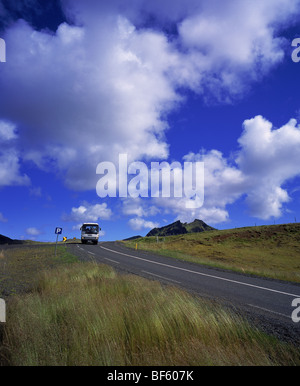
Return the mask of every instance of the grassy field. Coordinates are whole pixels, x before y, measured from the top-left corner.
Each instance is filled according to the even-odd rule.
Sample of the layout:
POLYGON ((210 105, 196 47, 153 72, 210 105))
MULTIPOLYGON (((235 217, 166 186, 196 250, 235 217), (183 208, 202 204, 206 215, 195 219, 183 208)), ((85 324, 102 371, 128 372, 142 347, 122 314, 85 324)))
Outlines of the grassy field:
POLYGON ((12 294, 17 293, 24 292, 31 289, 33 282, 41 270, 72 262, 77 261, 77 258, 68 253, 65 245, 58 245, 57 250, 57 255, 55 256, 55 244, 47 244, 35 243, 35 244, 23 246, 19 245, 12 248, 5 249, 0 247, 0 297, 5 298, 12 294))
POLYGON ((5 263, 5 283, 10 290, 7 299, 7 316, 0 346, 0 364, 13 366, 92 365, 196 365, 300 365, 300 349, 292 344, 282 342, 252 326, 245 320, 231 311, 213 302, 196 298, 181 290, 131 275, 120 275, 107 265, 78 262, 76 258, 68 254, 65 246, 58 248, 57 257, 54 256, 53 246, 46 246, 2 251, 1 264, 5 263))
POLYGON ((263 226, 197 233, 164 237, 158 238, 158 243, 156 237, 147 237, 129 241, 123 241, 127 246, 151 251, 172 257, 201 264, 222 268, 234 270, 239 272, 295 282, 300 282, 300 223, 279 225, 263 226))

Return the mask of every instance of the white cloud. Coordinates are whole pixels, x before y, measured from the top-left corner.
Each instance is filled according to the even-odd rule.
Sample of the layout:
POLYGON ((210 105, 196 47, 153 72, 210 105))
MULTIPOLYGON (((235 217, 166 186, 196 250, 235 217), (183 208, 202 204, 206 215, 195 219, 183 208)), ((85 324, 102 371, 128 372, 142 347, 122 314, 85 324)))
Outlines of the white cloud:
POLYGON ((138 231, 144 229, 151 229, 159 226, 159 223, 144 219, 146 217, 154 216, 161 212, 161 209, 150 199, 143 199, 139 197, 137 198, 128 198, 122 200, 122 214, 126 216, 130 216, 134 215, 136 218, 131 218, 128 222, 129 226, 134 230, 138 231))
POLYGON ((13 124, 9 122, 4 121, 0 121, 0 143, 2 142, 9 141, 9 140, 17 138, 17 136, 15 132, 16 126, 13 124))
POLYGON ((255 118, 245 121, 243 133, 239 140, 241 146, 241 150, 236 161, 241 171, 248 178, 247 202, 249 206, 251 215, 264 219, 270 218, 271 216, 278 217, 282 214, 282 205, 290 200, 287 190, 282 189, 282 185, 293 178, 300 175, 300 128, 295 119, 292 119, 286 124, 280 128, 274 129, 272 123, 261 116, 256 116, 255 118))
POLYGON ((30 179, 26 174, 21 175, 20 168, 20 158, 18 153, 16 150, 8 148, 0 151, 0 186, 26 185, 30 185, 30 179))
MULTIPOLYGON (((79 190, 94 189, 98 180, 95 172, 98 162, 105 161, 117 162, 118 153, 127 153, 130 161, 145 157, 158 160, 167 158, 169 153, 164 132, 169 128, 166 115, 184 101, 180 90, 190 88, 207 100, 211 98, 228 103, 236 96, 240 96, 261 75, 266 73, 282 60, 284 42, 280 36, 280 28, 297 13, 298 1, 281 0, 253 1, 190 1, 187 5, 177 0, 161 2, 155 1, 134 1, 126 8, 123 1, 102 2, 94 1, 63 2, 63 8, 71 21, 60 25, 55 34, 45 30, 36 31, 22 20, 10 25, 5 32, 5 40, 10 49, 10 60, 1 68, 0 81, 0 116, 4 116, 17 125, 18 138, 13 138, 15 131, 0 128, 0 134, 17 142, 10 164, 6 162, 4 166, 12 168, 9 184, 16 183, 23 184, 27 182, 26 177, 20 175, 19 166, 22 161, 32 160, 40 169, 54 172, 62 177, 68 187, 79 190), (155 30, 143 27, 143 23, 150 14, 156 22, 155 30), (168 38, 164 28, 171 25, 173 32, 177 26, 178 34, 168 38)), ((4 185, 4 177, 0 178, 0 184, 4 185)))
POLYGON ((191 86, 201 92, 209 90, 208 100, 212 97, 226 102, 243 93, 252 82, 258 80, 283 59, 286 40, 278 35, 279 26, 290 20, 293 14, 299 12, 299 1, 268 0, 234 1, 219 1, 201 2, 201 11, 187 16, 179 25, 179 36, 183 46, 189 49, 188 64, 193 63, 197 71, 191 86))
POLYGON ((213 150, 199 154, 190 153, 184 157, 184 160, 192 162, 203 161, 205 169, 204 178, 205 194, 205 205, 212 207, 224 207, 229 203, 234 202, 243 192, 246 184, 245 177, 237 167, 226 159, 220 151, 216 150, 213 150))
POLYGON ((0 211, 0 222, 7 222, 8 220, 8 219, 4 217, 4 216, 0 211))
POLYGON ((109 220, 112 215, 112 211, 108 208, 106 203, 93 205, 91 204, 85 203, 77 207, 73 207, 70 214, 63 214, 63 221, 79 222, 83 223, 84 222, 96 222, 100 220, 109 220))
POLYGON ((250 216, 262 219, 279 218, 287 209, 284 205, 292 200, 285 186, 287 182, 300 175, 300 128, 295 119, 291 119, 288 123, 277 129, 268 120, 260 115, 244 121, 242 134, 238 140, 240 147, 228 160, 219 150, 203 151, 197 154, 191 152, 183 157, 183 161, 192 162, 203 161, 205 166, 204 183, 204 204, 201 208, 191 209, 186 208, 187 197, 177 198, 172 197, 168 198, 130 199, 123 201, 123 215, 136 215, 135 219, 130 220, 130 225, 140 230, 145 222, 142 217, 149 217, 158 213, 165 215, 173 215, 174 219, 188 222, 198 218, 210 224, 222 223, 230 220, 228 207, 239 199, 243 199, 248 207, 250 216))
POLYGON ((9 114, 12 121, 16 120, 21 121, 23 127, 19 129, 21 141, 25 150, 22 155, 25 160, 31 160, 37 164, 39 168, 50 171, 54 169, 63 175, 68 186, 75 189, 94 189, 96 184, 96 166, 101 161, 115 161, 119 153, 127 153, 132 161, 144 156, 162 158, 168 157, 168 148, 163 139, 163 133, 168 126, 162 116, 179 98, 165 74, 165 66, 157 64, 155 49, 163 54, 167 47, 167 39, 162 35, 147 32, 139 33, 135 32, 132 26, 118 28, 120 21, 116 16, 111 23, 99 23, 99 31, 90 30, 89 26, 77 27, 62 24, 55 35, 51 35, 46 32, 33 31, 25 22, 20 21, 8 30, 6 40, 8 45, 12 48, 10 64, 0 74, 1 94, 0 114, 9 114), (128 28, 128 34, 124 36, 124 28, 128 28))
POLYGON ((149 202, 138 197, 139 198, 133 198, 123 199, 122 202, 122 213, 127 216, 135 215, 135 216, 139 217, 143 217, 154 216, 160 212, 159 208, 157 206, 149 204, 149 202))
POLYGON ((159 223, 150 221, 148 221, 140 217, 135 217, 137 218, 133 218, 128 221, 129 226, 134 230, 151 229, 159 226, 159 223))
POLYGON ((14 146, 15 140, 19 137, 16 133, 16 125, 8 121, 0 120, 0 186, 24 185, 28 185, 30 182, 28 175, 21 175, 20 169, 21 165, 21 160, 19 152, 14 146))
POLYGON ((267 186, 263 185, 253 190, 248 193, 246 201, 250 209, 250 215, 262 219, 268 219, 272 217, 279 218, 282 214, 282 210, 283 204, 289 202, 290 200, 288 193, 283 189, 279 186, 272 184, 267 186))
POLYGON ((212 224, 229 220, 228 206, 244 196, 251 216, 263 219, 268 219, 272 217, 280 217, 283 213, 285 204, 291 200, 287 191, 283 187, 286 182, 300 175, 300 128, 295 119, 291 119, 288 123, 277 129, 273 128, 273 124, 261 116, 257 116, 251 119, 244 121, 242 134, 238 140, 240 148, 236 153, 236 157, 230 161, 224 157, 222 153, 216 150, 197 154, 189 153, 183 159, 191 162, 204 161, 205 167, 204 187, 205 185, 204 204, 201 208, 189 211, 185 209, 185 198, 177 199, 156 199, 156 205, 174 213, 179 220, 190 221, 197 217, 212 224))
POLYGON ((26 232, 27 235, 35 237, 36 236, 40 235, 42 232, 38 229, 34 227, 30 227, 28 228, 27 228, 25 232, 26 232))
MULTIPOLYGON (((197 154, 191 152, 183 157, 183 161, 190 162, 203 161, 205 166, 204 185, 204 206, 194 209, 186 209, 187 198, 159 198, 134 198, 121 199, 120 206, 122 214, 126 216, 135 216, 127 222, 133 230, 150 229, 159 225, 150 218, 158 214, 174 216, 174 219, 188 222, 198 218, 212 225, 229 221, 229 206, 242 198, 248 207, 250 215, 261 219, 268 219, 272 217, 280 217, 286 209, 285 204, 291 201, 289 194, 284 185, 293 178, 300 176, 300 128, 295 119, 291 119, 288 123, 279 128, 274 128, 271 122, 260 115, 253 118, 245 120, 243 124, 243 130, 238 140, 239 147, 232 157, 227 158, 218 150, 202 151, 197 154)), ((112 213, 106 204, 90 205, 86 203, 78 207, 72 209, 71 215, 65 216, 65 220, 76 221, 97 221, 98 218, 102 219, 111 218, 112 213)))

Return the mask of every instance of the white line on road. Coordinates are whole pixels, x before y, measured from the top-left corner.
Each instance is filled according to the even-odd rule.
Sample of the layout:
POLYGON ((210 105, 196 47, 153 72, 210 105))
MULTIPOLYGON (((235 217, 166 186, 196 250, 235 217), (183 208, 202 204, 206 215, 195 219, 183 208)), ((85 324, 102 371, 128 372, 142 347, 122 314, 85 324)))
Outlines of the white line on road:
POLYGON ((292 316, 288 316, 284 314, 273 311, 262 307, 257 306, 252 304, 248 304, 249 306, 260 309, 261 310, 273 313, 273 314, 277 314, 278 315, 283 316, 290 319, 291 317, 292 316))
POLYGON ((131 257, 135 259, 136 259, 163 266, 175 269, 200 275, 213 278, 238 284, 264 290, 294 297, 300 297, 300 295, 294 294, 289 293, 272 289, 265 287, 255 285, 238 281, 221 277, 190 270, 189 269, 181 268, 174 266, 149 260, 124 253, 120 252, 101 246, 100 247, 111 252, 131 257))
POLYGON ((89 254, 94 255, 96 254, 88 251, 89 254))
POLYGON ((117 264, 121 264, 119 262, 108 258, 104 258, 107 260, 117 264))
POLYGON ((162 279, 173 282, 180 284, 182 283, 180 282, 175 280, 162 276, 146 271, 142 270, 142 272, 143 272, 150 275, 161 278, 162 279))

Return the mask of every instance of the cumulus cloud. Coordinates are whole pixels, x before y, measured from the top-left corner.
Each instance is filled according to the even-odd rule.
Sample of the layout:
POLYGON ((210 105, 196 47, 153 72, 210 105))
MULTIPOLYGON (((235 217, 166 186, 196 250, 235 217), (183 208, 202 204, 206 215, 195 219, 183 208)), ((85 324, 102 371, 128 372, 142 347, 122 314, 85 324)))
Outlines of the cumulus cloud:
POLYGON ((276 36, 276 23, 278 20, 283 21, 296 11, 297 6, 296 2, 286 1, 278 0, 280 1, 226 1, 222 2, 214 1, 202 3, 203 7, 201 12, 189 16, 180 23, 179 31, 183 44, 198 50, 204 54, 209 60, 209 64, 213 63, 224 66, 233 65, 236 70, 238 66, 244 66, 248 69, 253 66, 259 55, 261 63, 266 66, 271 66, 275 62, 282 59, 282 38, 276 36))
POLYGON ((86 202, 78 207, 73 207, 70 214, 64 214, 62 219, 65 221, 78 222, 96 222, 99 220, 106 220, 110 219, 112 215, 112 211, 108 208, 106 203, 98 204, 93 205, 86 202))
POLYGON ((27 235, 35 237, 35 236, 39 236, 42 232, 38 229, 34 227, 30 227, 25 230, 27 231, 25 231, 27 235))
POLYGON ((131 216, 134 215, 138 217, 145 217, 154 216, 160 212, 160 209, 155 205, 147 205, 147 201, 142 199, 139 197, 137 198, 133 198, 123 199, 122 202, 122 213, 127 216, 131 216))
POLYGON ((9 140, 17 138, 17 136, 15 132, 16 126, 10 122, 4 121, 0 121, 0 142, 2 142, 9 141, 9 140))
POLYGON ((240 146, 233 159, 227 159, 220 151, 214 150, 198 153, 188 153, 183 160, 192 162, 203 161, 205 166, 204 183, 205 181, 204 205, 200 208, 187 211, 185 207, 186 198, 155 199, 155 204, 163 210, 173 214, 182 221, 190 221, 197 217, 212 224, 223 222, 229 220, 228 206, 240 198, 244 198, 251 216, 263 219, 276 218, 282 216, 284 209, 284 204, 288 203, 291 199, 284 185, 293 178, 300 176, 300 127, 295 119, 291 119, 288 123, 279 128, 274 128, 272 123, 262 116, 258 116, 244 121, 242 134, 238 140, 240 146))
POLYGON ((0 222, 7 222, 8 221, 7 218, 5 218, 3 214, 0 212, 0 222))
POLYGON ((129 226, 134 230, 151 229, 159 226, 159 223, 150 221, 148 221, 140 217, 135 217, 137 218, 133 218, 128 221, 129 226))
POLYGON ((13 149, 7 149, 0 152, 0 186, 26 185, 30 185, 30 180, 28 176, 24 174, 22 176, 20 169, 20 159, 19 155, 17 151, 13 149))
MULTIPOLYGON (((114 0, 108 2, 63 0, 62 5, 67 19, 55 31, 36 30, 22 19, 14 22, 6 15, 7 24, 3 36, 9 49, 9 60, 0 69, 0 186, 30 185, 30 178, 21 171, 24 162, 32 161, 39 169, 58 174, 69 188, 77 190, 95 189, 97 181, 96 168, 99 162, 111 161, 117 164, 119 153, 128 154, 128 163, 140 159, 168 160, 169 149, 165 134, 169 130, 168 113, 185 103, 183 90, 191 90, 198 94, 207 102, 231 103, 282 61, 287 43, 280 33, 299 13, 299 1, 289 0, 217 1, 145 0, 133 0, 130 7, 124 7, 124 1, 114 0)), ((183 161, 205 161, 205 190, 204 205, 200 208, 186 210, 186 198, 122 200, 122 214, 133 217, 128 224, 135 230, 155 227, 156 223, 147 219, 158 214, 170 213, 185 222, 198 218, 213 224, 229 220, 228 206, 244 196, 251 216, 262 218, 279 217, 291 198, 284 184, 299 174, 299 127, 294 119, 277 130, 265 117, 257 116, 244 122, 242 134, 238 140, 239 147, 234 157, 229 159, 217 149, 184 155, 183 161)), ((112 214, 106 203, 93 205, 84 203, 62 217, 67 221, 80 222, 111 218, 112 214)))
POLYGON ((65 23, 60 25, 55 35, 44 32, 33 31, 24 21, 20 21, 7 31, 6 42, 12 48, 9 64, 0 75, 1 91, 0 102, 0 114, 9 115, 11 120, 21 122, 19 129, 21 140, 24 146, 23 159, 33 161, 40 169, 63 173, 67 186, 76 189, 94 189, 96 184, 95 170, 98 163, 104 160, 116 160, 119 153, 128 153, 129 159, 134 160, 144 156, 148 157, 167 158, 169 149, 162 136, 168 126, 162 116, 179 98, 164 73, 165 67, 157 67, 154 53, 155 49, 162 52, 167 44, 166 38, 155 33, 147 33, 137 34, 130 24, 117 16, 109 25, 102 25, 99 31, 92 31, 85 27, 71 26, 65 23))
MULTIPOLYGON (((220 1, 191 1, 186 4, 179 0, 153 1, 132 1, 129 7, 124 7, 124 1, 115 0, 110 2, 88 1, 61 1, 67 20, 58 27, 56 31, 36 30, 22 19, 10 24, 5 31, 5 40, 9 49, 9 59, 0 74, 0 116, 14 123, 18 134, 10 128, 0 128, 0 134, 15 143, 8 155, 10 162, 2 160, 12 176, 6 184, 18 183, 23 184, 28 182, 28 178, 20 173, 20 162, 33 161, 40 169, 54 172, 62 177, 69 188, 80 190, 94 189, 97 181, 95 170, 100 161, 117 161, 118 153, 127 153, 130 161, 144 158, 157 159, 167 159, 169 152, 165 134, 169 128, 168 113, 185 101, 180 90, 190 89, 200 94, 204 99, 228 102, 240 95, 255 81, 282 61, 285 42, 279 32, 298 11, 299 1, 283 0, 241 2, 236 0, 220 1), (146 23, 149 19, 153 20, 151 29, 146 23)), ((3 185, 7 175, 0 177, 3 185)))
POLYGON ((155 203, 160 209, 163 214, 167 215, 171 215, 174 217, 174 221, 179 220, 183 222, 190 222, 196 219, 200 219, 210 224, 216 224, 229 221, 229 215, 228 211, 226 207, 214 206, 208 206, 205 201, 204 204, 201 208, 186 209, 186 199, 184 197, 180 199, 176 198, 162 199, 155 199, 155 203))
POLYGON ((279 217, 282 213, 282 206, 290 200, 288 192, 282 188, 282 185, 293 178, 300 175, 300 155, 299 151, 300 145, 300 128, 295 119, 291 119, 288 123, 277 129, 274 129, 272 123, 261 116, 256 116, 255 118, 245 121, 243 133, 239 140, 241 147, 239 154, 236 161, 242 173, 246 176, 248 181, 247 200, 250 210, 250 214, 256 217, 266 219, 272 216, 279 217))
POLYGON ((21 163, 19 151, 15 147, 15 142, 18 137, 16 130, 16 125, 8 121, 0 120, 0 186, 24 185, 28 185, 30 181, 28 176, 24 174, 22 175, 20 170, 21 166, 20 163, 21 163))

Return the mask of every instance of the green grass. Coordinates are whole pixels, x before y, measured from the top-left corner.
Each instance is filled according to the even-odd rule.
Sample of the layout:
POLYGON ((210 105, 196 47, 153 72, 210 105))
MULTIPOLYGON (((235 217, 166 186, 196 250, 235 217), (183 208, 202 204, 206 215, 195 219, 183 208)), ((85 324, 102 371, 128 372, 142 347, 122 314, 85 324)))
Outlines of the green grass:
POLYGON ((147 365, 195 365, 300 365, 300 348, 290 343, 284 343, 252 326, 243 318, 232 311, 214 302, 194 297, 188 293, 171 286, 163 286, 159 283, 134 276, 117 274, 110 266, 93 263, 82 263, 68 253, 65 245, 59 246, 55 257, 53 244, 35 247, 17 248, 0 251, 0 266, 5 267, 0 283, 2 291, 6 293, 7 307, 6 323, 2 328, 2 339, 0 339, 0 365, 23 366, 50 366, 109 365, 114 366, 147 365))
POLYGON ((55 257, 55 245, 43 244, 38 245, 22 247, 22 245, 8 249, 0 249, 0 297, 5 298, 12 294, 29 290, 31 287, 33 282, 40 271, 48 268, 52 268, 62 264, 66 264, 78 261, 78 258, 69 253, 65 245, 57 245, 57 253, 55 257))
POLYGON ((300 223, 289 224, 243 228, 236 229, 206 232, 164 237, 159 238, 159 243, 156 237, 147 237, 129 241, 124 241, 125 245, 134 248, 137 246, 140 249, 151 251, 175 258, 211 266, 233 270, 244 273, 253 274, 260 276, 295 282, 300 282, 300 223))
POLYGON ((150 365, 300 365, 300 351, 293 346, 279 341, 250 326, 245 320, 213 303, 197 299, 183 291, 172 287, 162 287, 159 283, 128 275, 118 275, 111 267, 89 263, 77 263, 43 272, 40 276, 33 291, 29 294, 14 297, 9 306, 4 342, 6 359, 14 366, 52 366, 109 365, 113 366, 150 365))

